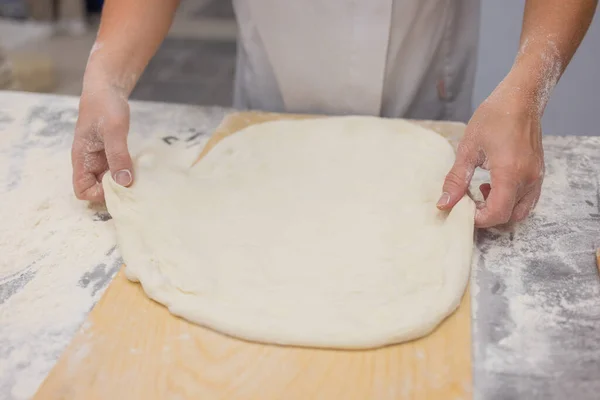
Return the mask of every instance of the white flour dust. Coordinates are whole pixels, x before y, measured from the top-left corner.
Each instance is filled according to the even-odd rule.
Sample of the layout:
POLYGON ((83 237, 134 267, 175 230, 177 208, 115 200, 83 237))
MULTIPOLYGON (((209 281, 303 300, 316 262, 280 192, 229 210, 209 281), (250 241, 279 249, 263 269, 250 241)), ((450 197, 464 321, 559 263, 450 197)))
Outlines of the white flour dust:
MULTIPOLYGON (((586 168, 581 180, 569 172, 569 166, 565 155, 561 150, 548 154, 546 167, 548 171, 539 205, 531 218, 509 231, 493 230, 479 233, 479 250, 474 257, 480 261, 476 265, 472 289, 475 296, 484 303, 473 302, 475 319, 474 336, 481 339, 475 345, 476 359, 484 361, 479 367, 490 373, 513 374, 520 376, 554 377, 557 370, 556 360, 567 356, 577 358, 581 338, 572 334, 575 329, 593 329, 599 305, 600 289, 594 264, 595 249, 598 245, 597 224, 588 215, 600 208, 586 197, 590 193, 573 189, 573 182, 582 187, 595 177, 586 168), (486 296, 479 296, 480 291, 487 291, 486 296), (567 214, 572 217, 565 221, 567 214)), ((580 157, 583 163, 590 162, 582 153, 580 157)))
POLYGON ((0 397, 20 399, 30 397, 52 367, 56 358, 64 349, 89 310, 101 294, 106 279, 115 273, 120 263, 114 245, 111 221, 103 222, 104 214, 88 208, 85 203, 77 201, 72 194, 70 175, 70 160, 63 151, 53 154, 43 149, 29 150, 23 166, 20 184, 16 188, 2 195, 0 235, 0 247, 2 254, 0 265, 0 326, 10 328, 0 330, 0 375, 6 378, 14 375, 14 383, 9 387, 0 387, 0 397), (108 259, 113 263, 94 265, 94 260, 108 259))
MULTIPOLYGON (((0 400, 27 399, 33 396, 121 265, 121 259, 115 243, 113 224, 105 210, 89 208, 86 203, 76 199, 72 190, 70 150, 77 114, 77 100, 58 96, 45 96, 9 93, 0 97, 0 379, 0 400)), ((186 149, 184 159, 191 163, 205 144, 208 136, 226 114, 226 110, 217 108, 204 110, 189 106, 160 106, 161 112, 157 113, 156 105, 145 103, 132 105, 132 122, 129 144, 132 155, 152 140, 186 149)), ((79 351, 75 359, 80 361, 86 358, 86 351, 79 351)))
POLYGON ((98 41, 96 41, 93 45, 90 51, 89 57, 90 57, 95 53, 100 50, 104 47, 104 44, 102 42, 98 41))
POLYGON ((554 34, 549 34, 547 38, 540 43, 540 39, 525 39, 522 44, 517 55, 516 64, 521 60, 525 60, 526 57, 539 57, 541 61, 540 65, 535 67, 536 69, 530 71, 530 75, 536 79, 536 85, 538 89, 532 100, 533 102, 532 106, 541 116, 550 98, 550 96, 560 77, 563 70, 562 62, 558 48, 555 41, 556 38, 554 34), (541 44, 543 46, 543 50, 538 49, 541 44))

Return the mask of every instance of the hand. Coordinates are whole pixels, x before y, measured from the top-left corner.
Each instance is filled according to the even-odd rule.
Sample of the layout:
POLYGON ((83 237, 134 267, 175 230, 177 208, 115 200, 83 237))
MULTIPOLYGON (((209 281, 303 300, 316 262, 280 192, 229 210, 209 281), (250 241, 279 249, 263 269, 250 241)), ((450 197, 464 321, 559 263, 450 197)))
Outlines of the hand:
POLYGON ((438 208, 445 210, 450 209, 463 197, 467 190, 476 166, 490 171, 491 183, 479 186, 485 201, 478 204, 475 219, 475 227, 484 228, 523 220, 535 206, 539 198, 544 174, 543 151, 541 137, 541 112, 528 97, 520 93, 519 88, 502 83, 475 112, 468 125, 464 136, 458 146, 455 164, 446 177, 438 208))
POLYGON ((133 181, 133 174, 132 163, 127 144, 130 116, 129 106, 126 98, 120 90, 107 84, 89 88, 85 88, 80 100, 79 109, 79 116, 76 124, 74 140, 72 146, 73 186, 77 198, 94 202, 103 202, 104 194, 101 182, 104 174, 109 171, 116 182, 123 186, 130 186, 133 181))

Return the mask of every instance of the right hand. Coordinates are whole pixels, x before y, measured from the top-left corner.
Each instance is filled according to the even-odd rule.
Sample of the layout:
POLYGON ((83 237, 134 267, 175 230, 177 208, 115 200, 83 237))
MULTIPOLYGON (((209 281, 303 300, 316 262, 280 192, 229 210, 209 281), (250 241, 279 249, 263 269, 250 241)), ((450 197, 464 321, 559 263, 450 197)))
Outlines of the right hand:
POLYGON ((126 96, 118 89, 108 84, 89 90, 84 90, 79 103, 79 115, 77 120, 72 148, 73 184, 75 194, 78 199, 94 202, 103 202, 104 194, 101 181, 104 174, 109 171, 115 182, 126 187, 133 183, 133 173, 132 162, 127 145, 127 137, 129 129, 130 111, 126 96))

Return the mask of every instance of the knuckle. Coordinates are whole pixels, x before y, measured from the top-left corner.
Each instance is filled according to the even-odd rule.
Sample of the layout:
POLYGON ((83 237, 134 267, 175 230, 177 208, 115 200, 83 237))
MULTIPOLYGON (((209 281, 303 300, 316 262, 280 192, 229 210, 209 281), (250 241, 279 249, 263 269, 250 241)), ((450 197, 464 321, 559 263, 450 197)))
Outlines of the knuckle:
POLYGON ((94 137, 95 132, 91 127, 91 125, 86 123, 79 120, 76 125, 74 133, 74 144, 80 144, 84 141, 89 140, 94 137))
POLYGON ((88 137, 96 137, 100 138, 107 137, 119 136, 126 134, 128 123, 127 119, 120 116, 110 115, 106 116, 102 115, 101 116, 95 115, 91 116, 81 115, 78 120, 75 131, 75 136, 88 137))
POLYGON ((73 158, 75 159, 79 157, 83 157, 86 152, 90 151, 91 144, 96 141, 91 138, 85 138, 80 135, 76 134, 71 147, 71 153, 73 158))
POLYGON ((511 213, 509 212, 503 212, 497 215, 497 224, 504 224, 509 222, 511 217, 511 213))
POLYGON ((113 150, 109 152, 107 150, 107 158, 109 162, 113 161, 112 162, 120 160, 127 156, 127 153, 121 150, 113 150))
POLYGON ((92 152, 97 151, 103 147, 103 141, 102 137, 100 133, 93 124, 83 123, 78 122, 75 129, 74 138, 72 147, 74 151, 88 152, 92 152))
POLYGON ((456 168, 454 168, 450 170, 446 176, 445 181, 445 186, 450 187, 460 187, 464 186, 465 182, 465 178, 464 176, 460 176, 456 168))
POLYGON ((512 213, 512 210, 502 209, 497 209, 499 210, 494 210, 490 211, 489 216, 489 222, 493 224, 494 225, 499 225, 504 224, 510 221, 512 213))
POLYGON ((511 219, 511 221, 518 222, 520 222, 524 220, 528 215, 528 211, 520 210, 514 213, 511 219))
POLYGON ((85 200, 84 196, 82 191, 76 187, 74 187, 74 193, 76 198, 80 200, 85 200))
POLYGON ((112 148, 111 151, 107 150, 106 154, 107 160, 109 164, 114 164, 121 163, 121 164, 130 162, 129 161, 129 154, 127 150, 128 149, 116 148, 112 148))
POLYGON ((534 183, 543 180, 545 172, 543 167, 535 166, 530 170, 529 179, 529 183, 534 183))
POLYGON ((465 159, 469 158, 473 151, 473 144, 469 141, 465 140, 461 140, 457 146, 456 154, 457 152, 457 158, 465 159))
POLYGON ((73 184, 73 188, 74 192, 76 198, 80 200, 92 201, 96 201, 101 199, 101 192, 102 194, 101 186, 96 182, 92 183, 89 181, 83 179, 76 181, 74 180, 73 184))
POLYGON ((112 118, 105 121, 101 121, 97 122, 98 129, 104 137, 108 138, 121 137, 126 135, 126 122, 125 122, 118 119, 112 118))
POLYGON ((519 182, 521 187, 529 188, 539 182, 543 181, 544 175, 544 170, 536 166, 516 166, 513 170, 511 174, 515 180, 519 182))
POLYGON ((528 185, 544 180, 543 179, 545 171, 543 163, 534 162, 517 157, 506 157, 503 162, 505 174, 514 178, 528 185))
POLYGON ((491 187, 497 189, 502 189, 502 191, 506 191, 514 193, 518 192, 522 185, 521 183, 522 179, 516 174, 512 173, 506 170, 503 174, 492 174, 491 179, 491 187))
POLYGON ((81 181, 79 180, 74 180, 73 185, 73 190, 75 195, 77 199, 81 200, 85 200, 87 199, 85 195, 86 190, 88 189, 88 185, 83 185, 81 181))

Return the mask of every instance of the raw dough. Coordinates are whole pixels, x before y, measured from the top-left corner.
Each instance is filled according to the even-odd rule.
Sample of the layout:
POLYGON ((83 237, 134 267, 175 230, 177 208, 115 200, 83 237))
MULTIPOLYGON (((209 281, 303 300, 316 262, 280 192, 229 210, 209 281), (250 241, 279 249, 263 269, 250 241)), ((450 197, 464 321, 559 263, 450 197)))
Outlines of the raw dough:
POLYGON ((436 209, 444 177, 455 159, 451 145, 438 134, 405 121, 365 117, 334 117, 319 119, 269 122, 252 126, 222 140, 193 168, 179 164, 171 150, 154 148, 142 153, 135 161, 136 181, 131 188, 119 187, 107 173, 103 180, 108 208, 114 219, 128 278, 140 281, 149 297, 167 306, 172 313, 230 335, 255 341, 304 346, 343 348, 369 348, 408 340, 428 334, 458 306, 468 281, 473 241, 474 203, 466 195, 449 214, 436 209))

